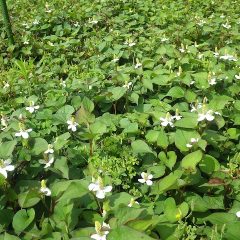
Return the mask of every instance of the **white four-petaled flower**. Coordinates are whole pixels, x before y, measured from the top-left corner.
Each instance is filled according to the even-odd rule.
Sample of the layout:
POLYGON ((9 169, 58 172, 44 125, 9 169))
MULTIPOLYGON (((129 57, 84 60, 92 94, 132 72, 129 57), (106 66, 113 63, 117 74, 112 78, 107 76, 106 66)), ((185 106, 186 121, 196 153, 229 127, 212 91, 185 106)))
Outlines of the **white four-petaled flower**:
POLYGON ((190 148, 196 143, 199 141, 199 138, 191 138, 190 141, 191 142, 185 145, 189 148, 190 148))
POLYGON ((39 160, 40 165, 41 164, 44 164, 45 165, 44 168, 48 168, 49 167, 53 164, 54 160, 54 156, 51 154, 47 155, 49 156, 44 155, 46 156, 45 159, 43 159, 39 160))
POLYGON ((132 82, 125 82, 125 85, 124 83, 123 87, 128 89, 129 90, 132 85, 132 82))
POLYGON ((46 187, 46 181, 44 180, 41 181, 41 186, 40 191, 43 195, 47 196, 51 196, 51 190, 50 189, 46 187))
POLYGON ((165 127, 165 126, 169 125, 170 127, 174 127, 173 120, 174 120, 173 116, 170 116, 172 115, 168 112, 165 117, 166 118, 160 117, 161 125, 165 127))
POLYGON ((100 222, 96 221, 95 224, 95 226, 96 234, 92 234, 91 237, 92 239, 99 240, 106 240, 106 237, 109 232, 110 228, 109 224, 107 224, 104 222, 103 222, 102 226, 100 222))
POLYGON ((37 105, 35 106, 33 101, 30 101, 30 106, 25 108, 27 109, 26 110, 30 112, 31 113, 32 113, 36 110, 39 109, 39 105, 37 105))
POLYGON ((99 176, 96 182, 94 178, 93 181, 90 185, 89 183, 88 189, 91 191, 95 192, 97 198, 102 199, 106 198, 105 197, 105 194, 112 191, 112 186, 104 186, 103 183, 102 179, 99 176))
POLYGON ((67 121, 68 127, 68 129, 72 129, 70 130, 74 132, 77 130, 77 126, 79 125, 76 121, 75 123, 75 119, 73 117, 72 119, 67 121))
POLYGON ((149 186, 151 186, 153 183, 151 179, 153 178, 153 175, 151 174, 147 174, 149 173, 142 172, 141 175, 142 179, 138 179, 139 182, 141 183, 145 183, 149 186))
POLYGON ((134 198, 131 198, 130 203, 129 201, 128 207, 131 207, 135 204, 139 205, 139 201, 138 203, 134 198))
POLYGON ((10 159, 4 160, 0 159, 0 174, 1 174, 5 177, 3 178, 7 178, 7 173, 8 171, 12 171, 16 168, 12 165, 11 166, 11 161, 10 159))
POLYGON ((215 113, 211 110, 207 110, 207 111, 204 110, 200 113, 198 113, 198 121, 202 121, 206 119, 207 121, 211 121, 215 119, 213 118, 215 118, 213 114, 215 113))
POLYGON ((15 132, 15 136, 24 138, 25 139, 29 138, 29 132, 33 131, 31 130, 33 129, 26 129, 26 130, 22 128, 20 128, 20 131, 16 133, 15 132))
POLYGON ((54 152, 54 150, 52 144, 48 144, 48 149, 43 153, 48 154, 53 154, 54 152))
POLYGON ((240 217, 240 211, 238 211, 237 213, 236 211, 236 215, 239 219, 240 217))

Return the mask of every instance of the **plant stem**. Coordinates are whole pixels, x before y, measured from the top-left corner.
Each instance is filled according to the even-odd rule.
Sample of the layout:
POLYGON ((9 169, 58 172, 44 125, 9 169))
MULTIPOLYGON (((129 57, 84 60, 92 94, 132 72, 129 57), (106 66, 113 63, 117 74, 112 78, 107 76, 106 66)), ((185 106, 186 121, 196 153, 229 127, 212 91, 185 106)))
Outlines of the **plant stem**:
POLYGON ((10 20, 8 12, 6 0, 0 0, 0 5, 2 10, 3 20, 5 26, 9 41, 10 44, 14 45, 14 41, 12 29, 10 20))

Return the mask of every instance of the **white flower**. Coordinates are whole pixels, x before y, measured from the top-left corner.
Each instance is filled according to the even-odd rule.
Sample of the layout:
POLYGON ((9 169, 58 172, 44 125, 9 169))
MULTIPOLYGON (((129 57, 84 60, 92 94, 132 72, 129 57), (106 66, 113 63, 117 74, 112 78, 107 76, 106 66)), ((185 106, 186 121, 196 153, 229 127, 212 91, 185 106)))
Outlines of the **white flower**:
POLYGON ((220 59, 224 60, 233 61, 237 61, 237 60, 234 56, 229 54, 225 54, 225 55, 220 56, 220 59))
POLYGON ((50 144, 48 144, 48 149, 43 153, 48 154, 53 154, 54 153, 53 146, 50 144))
POLYGON ((11 87, 9 86, 11 85, 7 82, 4 82, 3 90, 4 89, 11 87))
POLYGON ((125 82, 125 85, 122 86, 125 88, 130 89, 130 88, 132 84, 132 82, 127 83, 129 82, 125 82))
POLYGON ((134 198, 131 198, 130 203, 129 201, 128 207, 131 207, 135 204, 139 205, 139 201, 138 203, 135 199, 134 201, 134 198))
POLYGON ((161 42, 165 42, 169 40, 169 38, 163 37, 162 39, 161 37, 161 42))
POLYGON ((202 121, 206 119, 207 121, 211 121, 215 119, 213 118, 215 118, 213 114, 214 112, 212 110, 208 110, 208 111, 203 110, 201 114, 200 112, 198 115, 198 121, 202 121))
POLYGON ((61 86, 65 88, 66 86, 66 81, 62 81, 61 79, 60 84, 61 86))
POLYGON ((38 25, 39 23, 39 22, 36 18, 33 22, 33 25, 38 25))
POLYGON ((135 69, 137 69, 143 66, 142 65, 142 64, 138 62, 137 62, 135 66, 135 69))
POLYGON ((185 145, 189 148, 190 148, 194 145, 193 144, 197 143, 199 140, 199 138, 191 138, 190 141, 191 142, 185 145))
POLYGON ((173 121, 174 119, 171 115, 170 113, 167 113, 165 118, 161 117, 160 118, 161 124, 162 126, 166 126, 169 125, 170 127, 174 127, 173 121))
POLYGON ((239 74, 234 76, 237 80, 240 80, 240 72, 239 74))
POLYGON ((24 138, 25 139, 29 138, 29 132, 33 131, 31 130, 33 129, 25 129, 27 130, 20 128, 20 131, 16 133, 15 132, 15 136, 24 138))
POLYGON ((75 27, 79 27, 81 25, 77 22, 73 24, 75 27))
POLYGON ((4 128, 2 130, 6 128, 8 125, 8 118, 6 116, 2 115, 1 116, 1 124, 4 128))
POLYGON ((211 77, 208 81, 210 85, 214 85, 218 82, 216 82, 216 78, 214 76, 212 79, 211 77))
POLYGON ((238 211, 237 213, 236 211, 236 215, 239 219, 240 217, 240 211, 238 211))
POLYGON ((190 104, 191 108, 190 112, 195 112, 202 108, 202 103, 198 103, 198 102, 194 105, 195 104, 190 104))
POLYGON ((0 159, 0 174, 1 174, 5 177, 3 178, 7 178, 7 173, 8 171, 12 171, 16 168, 14 166, 10 164, 11 162, 11 160, 10 159, 4 160, 0 159))
POLYGON ((43 159, 39 160, 40 165, 41 164, 45 164, 44 168, 47 168, 51 166, 54 161, 54 157, 51 153, 50 155, 45 158, 47 159, 43 159))
POLYGON ((97 24, 98 22, 98 20, 90 19, 89 18, 89 23, 92 24, 97 24))
POLYGON ((109 232, 110 228, 109 224, 107 224, 103 222, 102 226, 101 223, 97 221, 96 220, 95 225, 96 234, 92 234, 91 237, 92 239, 99 240, 106 240, 106 237, 109 232))
POLYGON ((226 22, 225 24, 222 24, 223 27, 227 29, 230 29, 231 27, 231 25, 226 22))
POLYGON ((213 52, 214 57, 218 58, 220 54, 219 53, 215 51, 214 54, 213 52))
POLYGON ((128 39, 128 40, 124 42, 124 44, 129 46, 130 47, 134 46, 135 45, 136 45, 135 41, 134 43, 132 39, 128 39))
POLYGON ((47 42, 49 46, 54 46, 54 43, 53 43, 49 41, 47 42))
POLYGON ((34 103, 34 101, 30 101, 30 106, 25 108, 27 109, 26 110, 30 112, 31 113, 32 113, 36 110, 39 109, 40 106, 38 105, 35 106, 34 103))
POLYGON ((152 174, 148 174, 144 172, 142 172, 141 175, 142 179, 138 179, 139 182, 141 183, 145 183, 149 186, 151 186, 153 183, 151 179, 153 178, 153 175, 152 174))
POLYGON ((29 43, 28 39, 27 41, 26 39, 23 43, 24 45, 28 45, 29 43))
POLYGON ((89 190, 95 192, 97 198, 102 199, 106 198, 105 197, 105 194, 112 191, 112 186, 106 186, 104 187, 102 179, 99 177, 97 180, 97 181, 91 183, 88 187, 89 190))
POLYGON ((40 192, 46 196, 51 196, 51 190, 50 189, 46 187, 46 182, 47 181, 43 180, 42 179, 41 184, 40 192))
POLYGON ((202 19, 201 18, 197 24, 200 26, 203 26, 206 22, 206 21, 202 19))
POLYGON ((177 108, 174 116, 172 116, 172 119, 179 120, 183 117, 179 114, 179 110, 177 108))
POLYGON ((75 123, 75 119, 73 117, 72 119, 67 121, 68 127, 68 129, 72 129, 70 130, 74 132, 77 130, 77 126, 79 125, 76 121, 75 123))
POLYGON ((115 63, 119 61, 119 58, 116 57, 111 61, 115 63))

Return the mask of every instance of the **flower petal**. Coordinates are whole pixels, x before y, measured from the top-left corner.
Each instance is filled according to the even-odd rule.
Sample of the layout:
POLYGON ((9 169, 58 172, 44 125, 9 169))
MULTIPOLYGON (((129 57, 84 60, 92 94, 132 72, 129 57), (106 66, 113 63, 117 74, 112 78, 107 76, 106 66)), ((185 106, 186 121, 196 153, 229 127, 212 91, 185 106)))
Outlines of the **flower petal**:
POLYGON ((15 166, 11 165, 9 165, 5 167, 5 170, 8 171, 13 171, 15 168, 15 166))
POLYGON ((105 194, 107 192, 111 192, 112 190, 112 186, 106 186, 104 189, 105 194))
POLYGON ((150 180, 147 180, 146 183, 149 187, 150 186, 154 183, 150 180))
POLYGON ((0 169, 0 174, 2 174, 6 179, 7 177, 7 171, 5 169, 1 168, 0 169))
POLYGON ((22 132, 22 137, 25 139, 27 139, 29 136, 28 132, 22 132))
POLYGON ((150 173, 148 176, 148 179, 152 179, 153 177, 152 173, 151 175, 150 173))
POLYGON ((98 191, 99 189, 99 185, 94 183, 91 183, 88 187, 89 190, 92 191, 98 191))
POLYGON ((144 179, 139 179, 137 180, 141 183, 145 183, 147 181, 144 179))
POLYGON ((104 199, 105 197, 105 192, 103 190, 100 190, 96 191, 96 197, 100 199, 104 199))

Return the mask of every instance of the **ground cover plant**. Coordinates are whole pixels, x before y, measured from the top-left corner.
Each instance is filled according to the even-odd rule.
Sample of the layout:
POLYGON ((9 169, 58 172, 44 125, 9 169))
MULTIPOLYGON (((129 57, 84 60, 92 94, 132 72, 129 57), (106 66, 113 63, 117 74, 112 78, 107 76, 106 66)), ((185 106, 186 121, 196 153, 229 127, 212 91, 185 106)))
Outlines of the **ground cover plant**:
POLYGON ((199 1, 109 0, 89 1, 85 0, 19 1, 8 0, 8 5, 13 28, 15 45, 9 45, 6 32, 3 27, 3 19, 0 15, 0 46, 0 109, 1 119, 0 142, 0 239, 9 240, 69 240, 115 240, 136 239, 149 240, 153 239, 170 240, 186 239, 238 240, 240 235, 240 183, 239 174, 240 156, 239 151, 240 119, 239 16, 240 6, 238 1, 225 0, 199 1))

